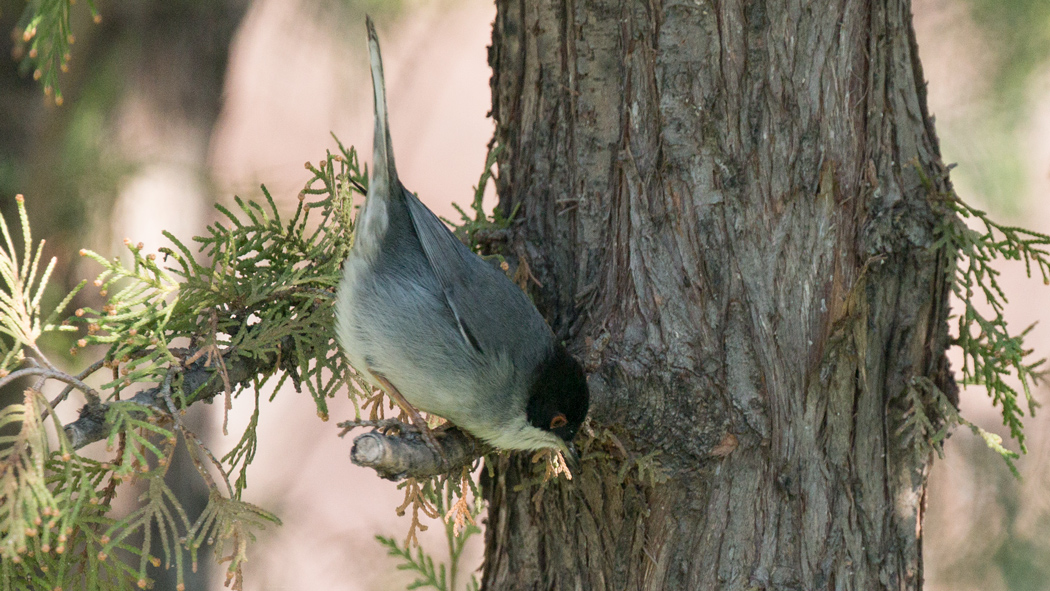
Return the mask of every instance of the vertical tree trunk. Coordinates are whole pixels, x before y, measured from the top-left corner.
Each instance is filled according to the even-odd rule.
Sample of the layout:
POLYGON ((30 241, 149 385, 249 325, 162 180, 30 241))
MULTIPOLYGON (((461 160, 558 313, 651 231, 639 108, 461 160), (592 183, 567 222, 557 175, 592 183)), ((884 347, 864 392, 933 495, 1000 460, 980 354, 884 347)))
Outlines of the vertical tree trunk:
POLYGON ((930 378, 944 393, 955 394, 945 357, 951 253, 932 249, 935 228, 945 220, 935 196, 949 187, 927 107, 908 1, 787 3, 737 0, 682 2, 499 0, 490 57, 497 141, 505 147, 499 163, 501 207, 520 208, 510 250, 524 256, 541 285, 533 294, 556 331, 589 368, 596 436, 576 479, 539 488, 527 457, 498 461, 484 483, 489 507, 484 584, 489 589, 915 589, 922 585, 921 524, 930 456, 901 430, 916 379, 930 378))

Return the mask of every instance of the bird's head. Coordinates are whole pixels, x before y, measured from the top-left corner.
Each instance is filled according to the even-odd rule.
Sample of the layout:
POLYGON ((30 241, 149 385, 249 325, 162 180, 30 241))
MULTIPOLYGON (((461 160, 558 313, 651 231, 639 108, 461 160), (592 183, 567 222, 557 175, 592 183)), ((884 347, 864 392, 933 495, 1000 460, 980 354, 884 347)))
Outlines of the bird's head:
POLYGON ((557 437, 552 439, 561 451, 574 455, 571 443, 587 414, 589 407, 589 393, 585 374, 581 365, 559 344, 555 344, 551 353, 537 366, 531 382, 526 409, 527 422, 533 427, 557 437))

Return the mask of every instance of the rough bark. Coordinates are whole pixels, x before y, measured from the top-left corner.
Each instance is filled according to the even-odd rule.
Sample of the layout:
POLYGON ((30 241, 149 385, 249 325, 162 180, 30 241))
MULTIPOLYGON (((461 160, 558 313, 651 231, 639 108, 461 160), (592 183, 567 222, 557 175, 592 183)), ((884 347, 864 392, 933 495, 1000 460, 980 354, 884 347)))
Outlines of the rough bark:
MULTIPOLYGON (((427 479, 446 474, 456 474, 464 468, 469 469, 482 455, 491 451, 489 447, 454 426, 434 433, 440 453, 428 445, 422 436, 408 425, 392 419, 381 422, 395 428, 392 433, 379 428, 354 437, 351 458, 354 464, 375 470, 378 476, 385 479, 395 481, 405 478, 427 479)), ((349 421, 339 425, 347 430, 361 425, 362 421, 349 421)), ((366 421, 375 425, 376 421, 366 421)))
POLYGON ((508 211, 521 204, 508 248, 525 257, 541 285, 533 295, 557 332, 589 367, 595 435, 577 478, 538 490, 527 457, 499 461, 482 475, 489 507, 484 583, 486 589, 918 589, 922 585, 921 525, 930 455, 905 444, 901 428, 913 379, 929 378, 950 396, 955 392, 945 357, 951 254, 932 248, 935 227, 944 221, 935 196, 948 185, 926 103, 908 1, 787 3, 736 0, 685 2, 499 0, 490 56, 496 138, 504 148, 499 164, 500 205, 508 211))

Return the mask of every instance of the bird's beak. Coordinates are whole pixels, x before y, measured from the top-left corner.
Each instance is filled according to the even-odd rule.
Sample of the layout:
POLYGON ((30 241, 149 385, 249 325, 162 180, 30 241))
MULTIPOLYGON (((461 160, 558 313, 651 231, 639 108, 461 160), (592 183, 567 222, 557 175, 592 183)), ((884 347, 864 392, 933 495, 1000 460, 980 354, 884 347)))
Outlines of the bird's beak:
POLYGON ((567 466, 572 473, 578 473, 580 468, 580 459, 578 451, 574 443, 568 442, 563 450, 563 456, 567 462, 567 466))

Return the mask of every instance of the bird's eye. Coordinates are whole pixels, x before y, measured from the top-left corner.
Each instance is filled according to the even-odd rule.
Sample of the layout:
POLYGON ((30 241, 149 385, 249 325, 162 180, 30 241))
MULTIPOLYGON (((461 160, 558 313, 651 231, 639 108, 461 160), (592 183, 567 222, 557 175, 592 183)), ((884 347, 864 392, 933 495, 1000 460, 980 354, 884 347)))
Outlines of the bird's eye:
POLYGON ((560 413, 552 418, 550 425, 550 429, 556 429, 565 426, 568 422, 568 421, 565 415, 560 413))

